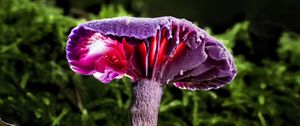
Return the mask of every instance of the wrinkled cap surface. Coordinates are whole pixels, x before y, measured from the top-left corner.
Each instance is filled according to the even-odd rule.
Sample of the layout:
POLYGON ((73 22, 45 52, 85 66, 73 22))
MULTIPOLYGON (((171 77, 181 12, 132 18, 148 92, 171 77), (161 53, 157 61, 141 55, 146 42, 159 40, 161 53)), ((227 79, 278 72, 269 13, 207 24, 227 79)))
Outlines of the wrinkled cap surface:
POLYGON ((204 31, 185 19, 179 19, 172 17, 144 18, 128 17, 120 17, 108 19, 91 21, 81 24, 73 29, 70 33, 66 48, 67 58, 70 65, 71 69, 77 73, 87 75, 92 75, 100 81, 104 83, 108 83, 114 79, 120 79, 125 75, 130 77, 134 81, 142 79, 152 79, 163 84, 167 83, 172 84, 179 88, 194 90, 200 89, 203 90, 215 89, 231 82, 236 75, 237 71, 232 55, 227 50, 222 43, 210 36, 204 31))

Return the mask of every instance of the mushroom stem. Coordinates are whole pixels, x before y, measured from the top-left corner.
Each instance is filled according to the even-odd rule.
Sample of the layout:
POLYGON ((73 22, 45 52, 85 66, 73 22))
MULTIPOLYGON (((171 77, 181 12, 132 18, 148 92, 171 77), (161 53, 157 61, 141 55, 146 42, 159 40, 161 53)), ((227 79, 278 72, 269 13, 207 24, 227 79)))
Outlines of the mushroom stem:
POLYGON ((131 111, 131 126, 157 126, 157 122, 161 98, 163 94, 163 85, 162 85, 158 82, 151 80, 143 79, 145 80, 140 80, 134 83, 133 82, 132 95, 133 102, 132 103, 130 113, 131 111))

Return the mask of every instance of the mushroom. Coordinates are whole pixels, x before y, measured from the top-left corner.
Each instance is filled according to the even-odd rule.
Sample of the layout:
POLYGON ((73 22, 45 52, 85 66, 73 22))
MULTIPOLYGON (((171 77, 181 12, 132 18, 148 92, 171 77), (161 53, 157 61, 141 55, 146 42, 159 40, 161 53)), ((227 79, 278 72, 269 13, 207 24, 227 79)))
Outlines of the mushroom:
POLYGON ((85 75, 92 75, 100 81, 104 83, 108 83, 115 79, 119 79, 126 75, 132 79, 132 95, 133 99, 130 111, 131 113, 131 125, 136 126, 156 126, 159 110, 159 106, 165 85, 173 84, 176 87, 189 90, 207 90, 219 88, 229 83, 233 80, 237 73, 236 67, 232 56, 222 43, 210 36, 204 31, 185 19, 179 19, 172 17, 144 18, 128 17, 119 17, 107 19, 91 21, 81 24, 73 29, 70 33, 66 48, 67 59, 71 69, 77 73, 85 75))

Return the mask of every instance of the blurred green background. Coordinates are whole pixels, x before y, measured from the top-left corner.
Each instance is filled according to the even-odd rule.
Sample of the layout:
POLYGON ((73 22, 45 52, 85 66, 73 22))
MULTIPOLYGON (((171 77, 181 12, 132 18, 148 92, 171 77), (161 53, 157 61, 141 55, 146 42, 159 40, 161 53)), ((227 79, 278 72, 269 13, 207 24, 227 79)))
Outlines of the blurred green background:
POLYGON ((234 55, 238 69, 238 74, 235 80, 229 85, 218 90, 202 91, 191 91, 181 90, 171 86, 167 86, 161 105, 158 126, 300 126, 300 120, 300 19, 300 0, 229 0, 225 1, 211 0, 176 0, 172 1, 162 0, 29 0, 0 0, 0 118, 4 121, 20 126, 124 126, 129 125, 129 109, 131 101, 131 86, 129 78, 114 81, 107 85, 102 84, 92 77, 78 75, 70 70, 65 57, 65 48, 67 37, 71 29, 80 23, 90 20, 121 16, 134 16, 151 17, 169 15, 190 20, 223 42, 234 55))

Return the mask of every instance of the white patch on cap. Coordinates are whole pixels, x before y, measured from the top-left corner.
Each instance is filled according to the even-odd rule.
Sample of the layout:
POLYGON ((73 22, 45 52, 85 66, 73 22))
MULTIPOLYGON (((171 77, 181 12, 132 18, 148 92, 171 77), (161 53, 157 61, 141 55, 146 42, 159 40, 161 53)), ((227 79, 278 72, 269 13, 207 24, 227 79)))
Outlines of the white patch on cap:
POLYGON ((168 84, 171 80, 169 78, 166 83, 168 84))
POLYGON ((100 40, 98 40, 92 43, 92 44, 88 46, 89 48, 88 55, 93 55, 102 53, 107 50, 107 47, 105 42, 100 40))
POLYGON ((183 70, 180 70, 180 75, 183 75, 183 70))
POLYGON ((104 73, 96 72, 93 74, 94 77, 98 79, 102 78, 103 74, 104 73))

